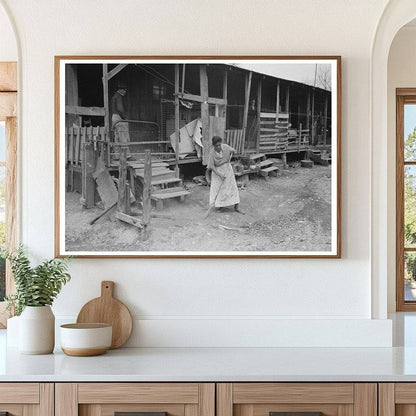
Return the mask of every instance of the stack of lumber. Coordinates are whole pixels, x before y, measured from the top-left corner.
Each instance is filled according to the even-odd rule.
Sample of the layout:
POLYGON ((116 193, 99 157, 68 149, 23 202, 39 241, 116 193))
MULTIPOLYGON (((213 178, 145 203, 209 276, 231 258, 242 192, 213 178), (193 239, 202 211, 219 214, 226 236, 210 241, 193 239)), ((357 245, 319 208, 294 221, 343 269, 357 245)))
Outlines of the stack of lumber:
POLYGON ((288 141, 289 114, 285 113, 278 113, 280 114, 262 112, 260 115, 260 128, 259 149, 264 152, 284 151, 287 149, 288 141))

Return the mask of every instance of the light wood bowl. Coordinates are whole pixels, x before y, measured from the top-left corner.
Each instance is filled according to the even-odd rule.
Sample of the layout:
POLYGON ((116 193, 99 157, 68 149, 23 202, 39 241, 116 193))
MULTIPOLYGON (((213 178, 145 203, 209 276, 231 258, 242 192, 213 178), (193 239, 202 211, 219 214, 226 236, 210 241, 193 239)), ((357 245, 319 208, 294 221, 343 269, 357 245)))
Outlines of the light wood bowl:
POLYGON ((61 325, 60 329, 61 347, 64 353, 71 356, 91 356, 104 354, 111 346, 112 336, 112 327, 110 324, 100 323, 75 323, 69 324, 61 325))

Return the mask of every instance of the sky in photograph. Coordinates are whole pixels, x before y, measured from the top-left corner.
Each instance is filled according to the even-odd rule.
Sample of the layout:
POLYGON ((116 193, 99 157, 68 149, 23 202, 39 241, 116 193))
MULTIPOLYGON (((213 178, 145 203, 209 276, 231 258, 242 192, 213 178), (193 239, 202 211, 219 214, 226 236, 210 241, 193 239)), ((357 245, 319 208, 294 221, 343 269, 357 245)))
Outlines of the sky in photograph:
MULTIPOLYGON (((287 64, 265 63, 263 64, 237 64, 236 66, 246 69, 272 76, 303 83, 310 85, 314 84, 316 64, 305 63, 287 64)), ((317 70, 320 71, 331 69, 331 65, 327 64, 318 64, 317 70)))
POLYGON ((407 104, 406 106, 405 104, 404 115, 404 139, 406 140, 409 134, 411 134, 416 126, 416 105, 414 104, 407 104))

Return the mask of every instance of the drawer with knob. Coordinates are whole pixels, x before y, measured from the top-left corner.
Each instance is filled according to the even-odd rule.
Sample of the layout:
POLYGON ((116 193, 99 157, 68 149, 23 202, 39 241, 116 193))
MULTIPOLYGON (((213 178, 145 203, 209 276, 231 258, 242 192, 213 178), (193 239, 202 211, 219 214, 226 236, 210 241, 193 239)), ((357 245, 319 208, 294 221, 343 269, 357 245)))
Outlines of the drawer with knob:
POLYGON ((217 388, 217 416, 377 416, 377 383, 218 383, 217 388))
POLYGON ((55 416, 215 416, 215 383, 57 383, 55 389, 55 416))

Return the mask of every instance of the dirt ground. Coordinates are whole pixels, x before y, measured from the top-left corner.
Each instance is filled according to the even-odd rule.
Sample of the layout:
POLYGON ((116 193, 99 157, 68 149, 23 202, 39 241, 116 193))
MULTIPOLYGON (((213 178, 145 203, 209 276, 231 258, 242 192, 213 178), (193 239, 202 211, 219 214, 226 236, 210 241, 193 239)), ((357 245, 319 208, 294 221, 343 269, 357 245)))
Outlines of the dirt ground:
POLYGON ((231 208, 223 212, 213 211, 208 218, 204 218, 208 205, 209 187, 196 185, 191 181, 185 181, 185 185, 191 193, 183 204, 178 201, 169 201, 160 213, 172 219, 152 218, 150 238, 146 241, 142 241, 137 227, 115 220, 114 209, 91 226, 88 222, 102 211, 98 208, 81 211, 79 202, 80 194, 68 192, 66 196, 66 251, 73 251, 258 251, 329 251, 331 247, 331 166, 327 167, 315 165, 312 169, 298 167, 281 170, 278 177, 272 177, 267 180, 261 177, 252 176, 248 184, 240 190, 241 208, 245 215, 234 212, 231 208))

